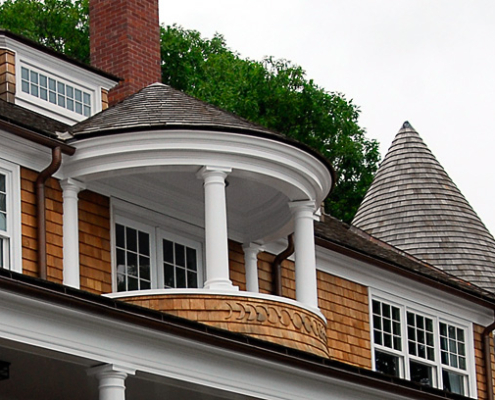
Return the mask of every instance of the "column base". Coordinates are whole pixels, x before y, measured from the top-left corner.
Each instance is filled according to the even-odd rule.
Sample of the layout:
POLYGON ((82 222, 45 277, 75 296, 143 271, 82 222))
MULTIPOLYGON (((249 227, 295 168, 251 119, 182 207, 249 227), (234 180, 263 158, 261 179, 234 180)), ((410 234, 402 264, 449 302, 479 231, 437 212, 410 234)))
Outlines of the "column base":
POLYGON ((204 288, 208 290, 229 291, 227 292, 239 291, 239 287, 238 286, 234 286, 230 280, 207 280, 205 283, 204 288))

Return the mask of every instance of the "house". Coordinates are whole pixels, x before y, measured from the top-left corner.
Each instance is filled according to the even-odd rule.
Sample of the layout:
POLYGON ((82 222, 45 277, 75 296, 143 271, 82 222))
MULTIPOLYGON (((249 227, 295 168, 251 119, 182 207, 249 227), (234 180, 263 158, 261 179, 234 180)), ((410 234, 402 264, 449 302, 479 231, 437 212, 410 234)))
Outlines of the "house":
POLYGON ((199 101, 161 83, 157 0, 90 0, 92 67, 84 65, 11 33, 0 32, 0 388, 1 400, 70 398, 103 400, 183 398, 198 399, 433 399, 493 398, 493 341, 495 293, 467 275, 459 276, 432 261, 321 213, 319 206, 335 183, 335 173, 327 161, 311 148, 199 101))

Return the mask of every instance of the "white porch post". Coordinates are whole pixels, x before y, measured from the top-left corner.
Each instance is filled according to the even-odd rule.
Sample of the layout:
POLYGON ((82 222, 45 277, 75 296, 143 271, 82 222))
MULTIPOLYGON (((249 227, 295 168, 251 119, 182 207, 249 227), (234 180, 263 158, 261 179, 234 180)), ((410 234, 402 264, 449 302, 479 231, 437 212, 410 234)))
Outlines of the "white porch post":
POLYGON ((258 261, 257 256, 259 252, 263 250, 261 246, 254 243, 251 243, 243 245, 245 265, 246 277, 246 290, 253 292, 259 292, 258 269, 257 261, 258 261))
POLYGON ((224 168, 205 166, 199 171, 199 175, 204 181, 205 207, 205 226, 206 270, 207 279, 205 283, 205 288, 209 289, 228 290, 236 290, 229 278, 228 237, 227 228, 227 215, 225 187, 226 187, 225 179, 232 170, 229 168, 224 168))
POLYGON ((95 367, 88 370, 88 375, 93 375, 99 380, 99 400, 125 400, 125 380, 128 375, 134 375, 135 371, 131 369, 116 366, 116 365, 107 364, 101 366, 95 367))
POLYGON ((294 217, 295 276, 296 292, 296 300, 314 309, 318 309, 316 266, 315 252, 314 231, 314 221, 315 201, 296 201, 289 204, 294 217))
POLYGON ((80 289, 79 258, 79 239, 78 216, 78 192, 86 188, 83 184, 72 179, 66 179, 61 182, 61 186, 63 190, 63 284, 69 286, 80 289))

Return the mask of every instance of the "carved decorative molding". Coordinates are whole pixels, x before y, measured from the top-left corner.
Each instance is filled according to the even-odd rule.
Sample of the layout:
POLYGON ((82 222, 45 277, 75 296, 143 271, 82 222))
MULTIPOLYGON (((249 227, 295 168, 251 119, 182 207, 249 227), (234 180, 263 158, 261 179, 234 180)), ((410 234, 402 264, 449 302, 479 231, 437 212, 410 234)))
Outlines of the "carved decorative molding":
POLYGON ((326 326, 322 321, 303 312, 294 310, 289 308, 279 308, 275 306, 258 304, 244 301, 243 302, 225 301, 225 307, 230 313, 224 320, 235 320, 241 322, 258 322, 262 324, 268 324, 274 326, 280 326, 280 328, 287 329, 292 327, 297 331, 304 334, 311 335, 326 343, 327 339, 326 330, 326 326))

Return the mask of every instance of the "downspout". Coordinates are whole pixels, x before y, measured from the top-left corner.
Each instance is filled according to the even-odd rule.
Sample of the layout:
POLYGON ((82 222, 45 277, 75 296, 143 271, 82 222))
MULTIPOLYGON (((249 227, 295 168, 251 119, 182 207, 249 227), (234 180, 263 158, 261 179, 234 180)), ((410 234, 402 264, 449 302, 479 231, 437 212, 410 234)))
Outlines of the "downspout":
POLYGON ((487 390, 487 400, 493 400, 494 398, 493 377, 493 373, 491 359, 491 340, 490 336, 491 332, 495 329, 495 321, 485 328, 482 334, 483 340, 483 348, 485 367, 485 375, 487 390))
POLYGON ((273 290, 273 294, 278 296, 282 296, 282 280, 281 263, 294 253, 294 235, 293 233, 288 236, 288 245, 286 249, 277 255, 273 263, 273 279, 274 285, 273 290))
POLYGON ((45 207, 46 203, 45 196, 45 183, 60 167, 62 159, 62 155, 61 146, 52 148, 52 160, 49 166, 42 171, 39 174, 35 184, 36 189, 37 209, 37 220, 38 230, 37 234, 38 240, 38 262, 41 279, 46 280, 47 278, 47 263, 46 240, 46 222, 45 207))

